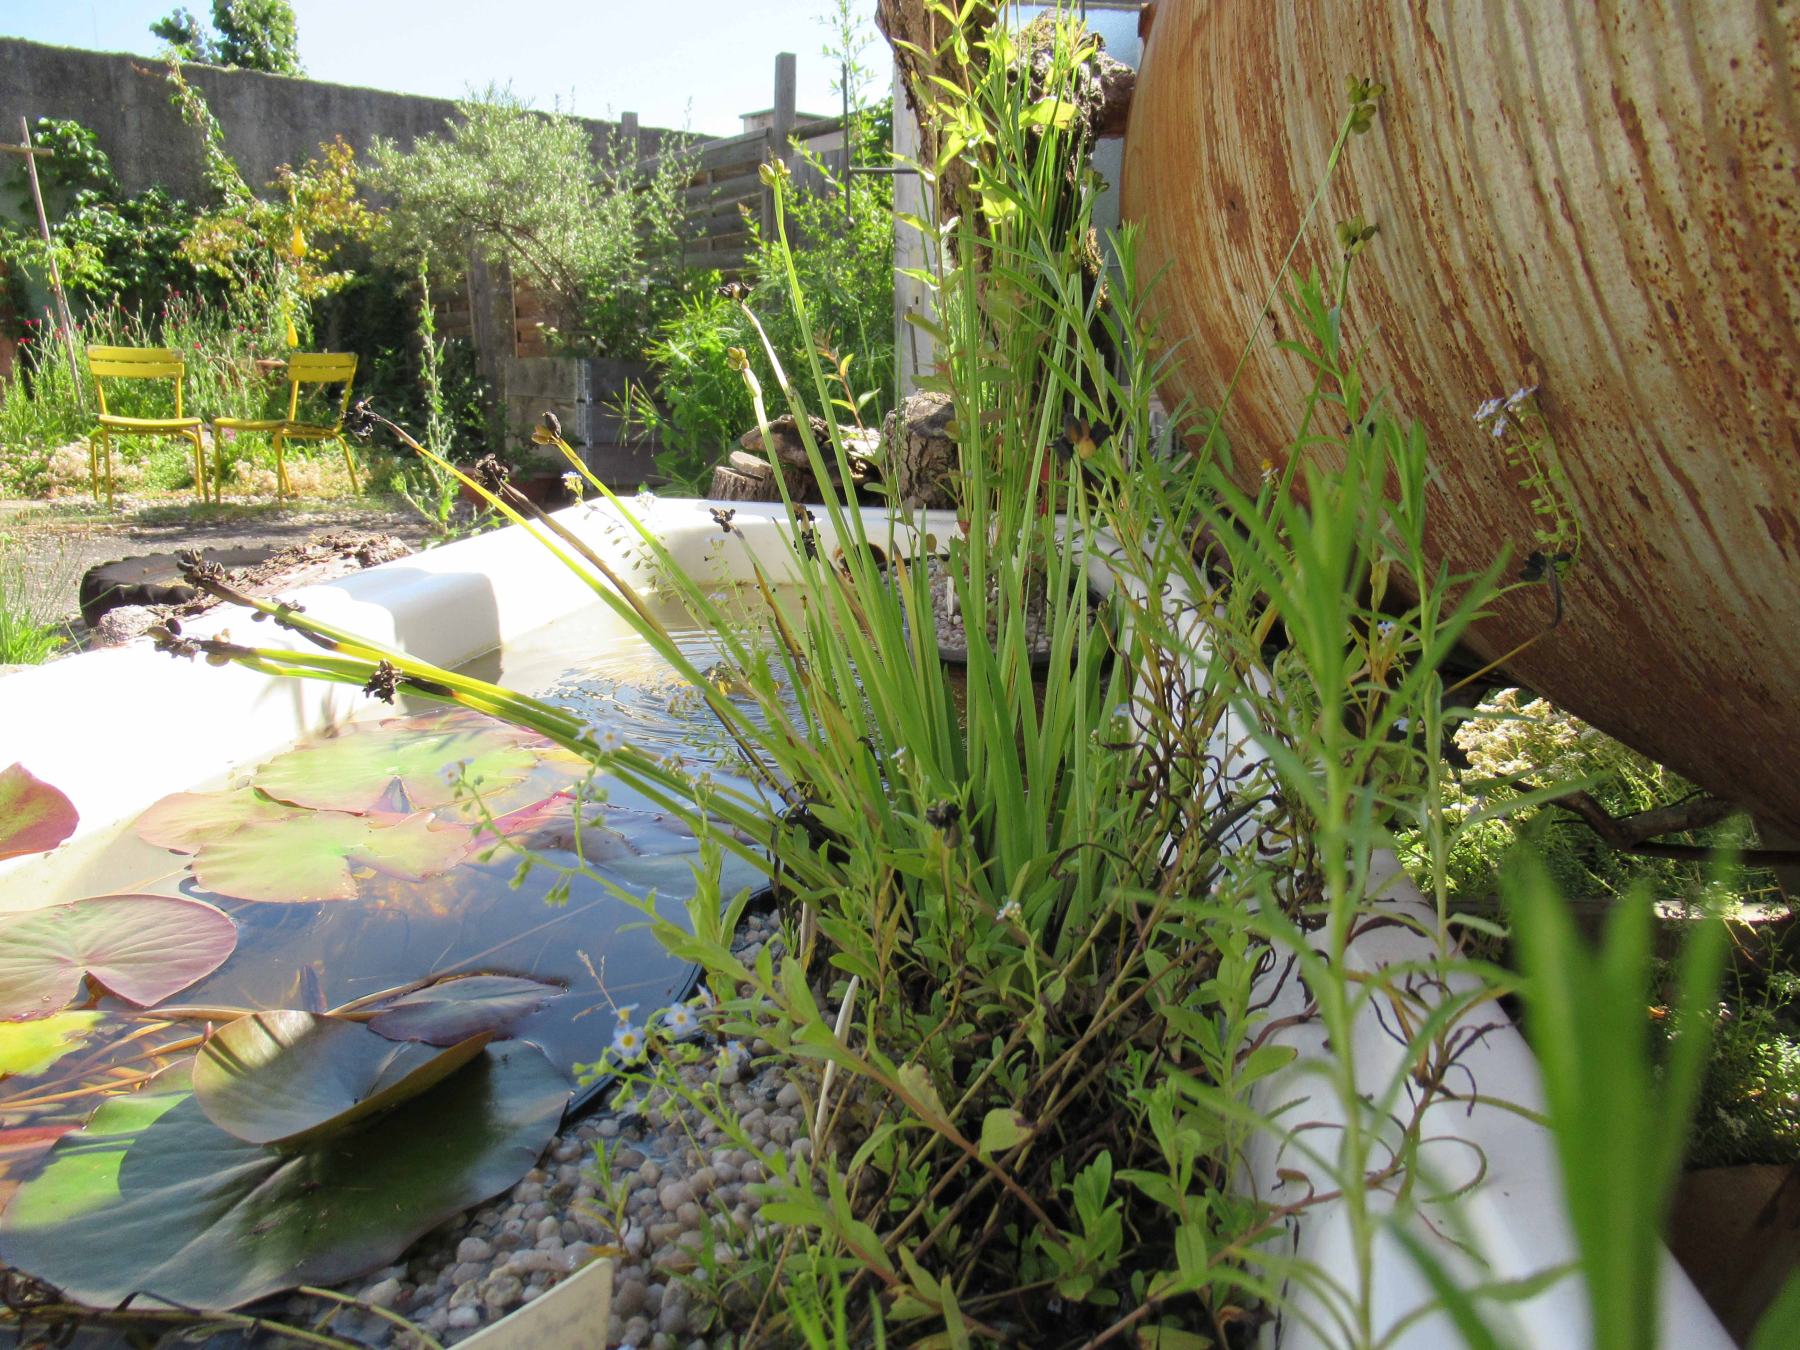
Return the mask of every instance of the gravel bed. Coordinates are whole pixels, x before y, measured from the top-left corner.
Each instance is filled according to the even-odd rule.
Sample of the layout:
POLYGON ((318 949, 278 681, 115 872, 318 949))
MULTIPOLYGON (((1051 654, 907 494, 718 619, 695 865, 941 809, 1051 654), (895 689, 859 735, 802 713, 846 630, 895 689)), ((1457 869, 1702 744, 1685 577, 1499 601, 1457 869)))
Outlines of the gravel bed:
MULTIPOLYGON (((616 1252, 609 1346, 629 1345, 637 1350, 711 1350, 706 1328, 690 1325, 691 1295, 684 1278, 697 1268, 701 1245, 712 1239, 721 1262, 735 1255, 724 1233, 751 1237, 764 1231, 751 1185, 764 1179, 762 1164, 690 1108, 651 1096, 632 1115, 601 1108, 558 1133, 537 1166, 509 1192, 427 1235, 400 1262, 338 1287, 341 1292, 401 1315, 446 1345, 453 1344, 544 1293, 590 1260, 616 1252), (606 1195, 623 1191, 627 1223, 616 1234, 606 1195), (605 1148, 611 1185, 599 1185, 596 1144, 605 1148)), ((800 1092, 773 1063, 753 1063, 769 1046, 723 1047, 709 1040, 699 1063, 682 1071, 691 1084, 716 1081, 758 1147, 783 1147, 797 1159, 811 1152, 800 1092)), ((376 1347, 417 1345, 416 1338, 386 1320, 349 1309, 331 1320, 330 1334, 376 1347)), ((733 946, 748 963, 766 942, 781 946, 774 914, 747 914, 733 946)), ((304 1326, 324 1311, 319 1301, 295 1297, 287 1315, 304 1326)), ((720 1348, 732 1339, 713 1327, 720 1348)))

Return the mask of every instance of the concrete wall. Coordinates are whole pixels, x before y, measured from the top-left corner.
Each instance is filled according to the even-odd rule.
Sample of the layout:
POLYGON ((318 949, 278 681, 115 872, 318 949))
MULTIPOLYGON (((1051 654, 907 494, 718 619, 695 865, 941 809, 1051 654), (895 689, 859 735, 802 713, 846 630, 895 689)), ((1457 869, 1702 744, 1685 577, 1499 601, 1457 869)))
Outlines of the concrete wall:
MULTIPOLYGON (((172 105, 163 63, 153 58, 55 47, 12 38, 0 38, 0 139, 17 143, 19 117, 74 118, 93 130, 127 191, 158 185, 188 200, 206 200, 199 140, 172 105)), ((205 96, 224 129, 227 149, 252 187, 261 190, 280 164, 302 162, 339 133, 362 155, 377 134, 406 143, 438 133, 456 113, 452 101, 202 65, 186 65, 186 76, 205 96)), ((598 149, 618 124, 585 119, 598 149)), ((646 127, 640 130, 643 153, 653 153, 666 130, 646 127)))

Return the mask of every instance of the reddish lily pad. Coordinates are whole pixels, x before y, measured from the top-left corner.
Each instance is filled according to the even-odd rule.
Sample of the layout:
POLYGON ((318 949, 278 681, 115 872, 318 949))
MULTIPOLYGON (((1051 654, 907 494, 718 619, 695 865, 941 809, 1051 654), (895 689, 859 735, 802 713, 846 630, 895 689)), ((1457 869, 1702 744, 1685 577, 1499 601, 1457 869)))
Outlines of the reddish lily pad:
POLYGON ((222 1130, 249 1143, 294 1147, 323 1140, 428 1090, 475 1057, 492 1037, 491 1029, 465 1037, 445 1048, 383 1037, 357 1021, 292 1010, 252 1013, 227 1024, 211 1037, 196 1058, 193 1073, 194 1094, 207 1117, 222 1130))
POLYGON ((84 973, 123 1000, 141 1006, 152 1006, 214 971, 236 946, 236 927, 230 917, 209 904, 189 899, 149 895, 117 895, 92 898, 0 918, 0 1017, 34 1017, 58 1011, 75 996, 84 973))
POLYGON ((389 1040, 419 1041, 442 1047, 483 1032, 498 1033, 564 992, 560 987, 533 980, 509 976, 479 975, 442 981, 396 998, 383 1005, 367 1026, 389 1040))
POLYGON ((465 856, 472 836, 465 827, 435 825, 428 816, 362 816, 333 811, 300 811, 279 819, 252 823, 200 845, 191 865, 199 884, 214 894, 270 903, 302 903, 356 899, 358 891, 353 864, 408 880, 423 880, 447 871, 465 856))
POLYGON ((296 808, 273 801, 250 788, 232 791, 208 793, 181 792, 164 797, 139 816, 135 828, 140 838, 151 845, 190 855, 206 844, 225 837, 247 825, 263 825, 290 818, 298 813, 296 808))
POLYGON ((263 765, 255 774, 257 788, 281 802, 323 810, 366 812, 402 805, 394 799, 398 793, 407 809, 420 810, 449 805, 457 799, 456 767, 463 766, 462 776, 475 792, 485 797, 520 785, 540 763, 539 750, 514 731, 496 726, 466 726, 459 723, 422 730, 409 722, 391 721, 372 725, 354 725, 335 736, 298 747, 263 765))
POLYGON ((17 762, 0 772, 0 860, 53 849, 70 835, 78 822, 78 813, 66 795, 56 788, 38 779, 17 762))

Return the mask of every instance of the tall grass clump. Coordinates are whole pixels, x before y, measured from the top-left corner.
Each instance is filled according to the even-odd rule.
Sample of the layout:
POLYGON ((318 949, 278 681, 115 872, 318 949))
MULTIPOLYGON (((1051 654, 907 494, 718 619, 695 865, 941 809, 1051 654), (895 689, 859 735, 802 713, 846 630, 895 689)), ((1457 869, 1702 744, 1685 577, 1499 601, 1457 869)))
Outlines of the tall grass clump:
MULTIPOLYGON (((745 1344, 1235 1345, 1275 1315, 1341 1347, 1387 1344, 1397 1319, 1377 1295, 1378 1259, 1416 1261, 1438 1296, 1397 1321, 1445 1316, 1474 1341, 1561 1269, 1524 1282, 1493 1274, 1443 1202, 1471 1183, 1431 1162, 1483 1092, 1458 1074, 1515 977, 1459 955, 1440 865, 1427 903, 1395 907, 1383 898, 1400 829, 1443 842, 1444 657, 1496 593, 1501 567, 1455 576, 1425 554, 1427 446, 1363 378, 1354 328, 1354 248, 1329 276, 1283 277, 1270 291, 1314 376, 1289 446, 1258 448, 1267 468, 1248 491, 1206 410, 1151 417, 1162 362, 1133 231, 1101 241, 1089 223, 1099 184, 1086 167, 1092 39, 1071 15, 976 32, 941 8, 949 35, 920 104, 941 129, 944 159, 916 166, 934 184, 955 158, 968 191, 917 225, 927 234, 938 386, 955 404, 959 508, 945 517, 866 514, 844 499, 782 504, 783 522, 716 509, 718 555, 745 586, 724 600, 716 571, 683 568, 625 502, 609 503, 662 599, 712 629, 721 665, 700 669, 621 568, 489 478, 479 490, 533 531, 687 680, 737 751, 729 777, 595 737, 567 711, 425 665, 264 601, 252 604, 315 640, 298 653, 179 638, 175 650, 474 706, 540 729, 688 822, 712 860, 728 850, 760 868, 786 921, 783 942, 740 960, 731 933, 749 895, 721 895, 706 864, 684 925, 643 907, 665 945, 702 968, 719 1037, 770 1046, 800 1088, 812 1130, 792 1147, 757 1143, 718 1085, 678 1072, 703 1051, 688 1042, 600 1061, 642 1100, 683 1102, 760 1160, 767 1232, 714 1231, 733 1259, 705 1263, 705 1296, 745 1344), (1406 929, 1423 955, 1384 966, 1358 964, 1351 945, 1380 926, 1406 929), (968 635, 961 689, 939 656, 935 623, 948 589, 968 635), (1327 1269, 1294 1240, 1314 1216, 1345 1236, 1344 1258, 1327 1269), (1282 1187, 1258 1192, 1251 1155, 1274 1147, 1282 1187), (1364 1051, 1370 1024, 1386 1029, 1390 1054, 1364 1051), (1297 1034, 1330 1051, 1295 1060, 1297 1034)), ((729 353, 761 425, 791 410, 820 484, 852 480, 839 431, 814 438, 808 416, 843 396, 838 373, 813 350, 787 370, 755 306, 737 297, 773 387, 745 349, 729 353)), ((1527 992, 1548 1036, 1584 1012, 1565 997, 1575 951, 1547 888, 1525 879, 1535 972, 1527 992)), ((1587 1036, 1557 1061, 1552 1108, 1589 1147, 1599 1126, 1577 1080, 1598 1042, 1587 1036)), ((1617 1212, 1633 1226, 1631 1258, 1590 1264, 1609 1301, 1653 1278, 1638 1257, 1660 1211, 1652 1201, 1617 1212)), ((1332 163, 1372 119, 1380 87, 1354 80, 1332 163)), ((1648 1130, 1633 1185, 1667 1182, 1667 1140, 1648 1130)), ((809 299, 787 254, 789 320, 812 332, 809 299)), ((781 248, 787 248, 787 181, 770 165, 781 248)), ((1666 1099, 1621 1067, 1640 1114, 1666 1099)), ((1623 975, 1593 995, 1617 1017, 1623 975)))
POLYGON ((56 620, 28 585, 24 552, 10 536, 0 532, 0 666, 38 664, 45 661, 68 641, 66 626, 56 620))

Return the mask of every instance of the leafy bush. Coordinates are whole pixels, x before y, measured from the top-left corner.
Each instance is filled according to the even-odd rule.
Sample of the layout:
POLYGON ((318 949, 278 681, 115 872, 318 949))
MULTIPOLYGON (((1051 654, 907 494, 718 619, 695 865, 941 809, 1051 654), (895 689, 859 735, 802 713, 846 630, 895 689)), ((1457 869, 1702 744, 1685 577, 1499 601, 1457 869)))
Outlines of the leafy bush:
MULTIPOLYGON (((134 194, 124 194, 91 130, 72 120, 39 118, 33 132, 34 142, 52 153, 39 162, 39 175, 51 228, 51 246, 65 286, 79 300, 85 297, 102 304, 118 301, 130 307, 156 303, 168 289, 195 289, 200 278, 181 250, 193 218, 193 208, 156 187, 134 194)), ((34 280, 41 291, 49 284, 47 251, 35 228, 35 208, 29 198, 24 168, 13 166, 8 185, 20 195, 17 219, 0 218, 0 259, 34 280)))
MULTIPOLYGON (((1621 895, 1634 883, 1650 882, 1659 896, 1696 897, 1705 885, 1704 869, 1698 863, 1628 856, 1605 845, 1587 826, 1553 805, 1516 804, 1527 788, 1582 787, 1614 816, 1622 817, 1689 796, 1696 790, 1683 779, 1544 700, 1507 688, 1489 697, 1455 728, 1453 740, 1468 766, 1445 784, 1443 808, 1458 840, 1446 859, 1449 893, 1454 900, 1481 900, 1497 893, 1497 877, 1514 847, 1523 840, 1540 856, 1562 893, 1572 895, 1621 895)), ((1690 842, 1731 851, 1755 846, 1755 832, 1746 817, 1737 817, 1691 835, 1690 842)), ((1424 835, 1407 836, 1402 856, 1416 876, 1426 877, 1431 865, 1424 835)), ((1745 894, 1773 887, 1766 874, 1750 871, 1739 882, 1745 894)))
MULTIPOLYGON (((816 194, 792 194, 787 201, 791 251, 777 238, 765 238, 754 220, 747 278, 773 348, 786 370, 804 371, 810 352, 828 351, 832 367, 844 360, 854 394, 840 391, 836 413, 844 421, 877 425, 894 402, 892 178, 886 175, 851 174, 847 209, 841 181, 826 173, 826 190, 816 194), (789 264, 808 298, 810 332, 802 332, 784 299, 789 283, 789 264)), ((753 409, 743 381, 725 358, 733 348, 746 352, 762 383, 774 385, 774 372, 737 305, 719 295, 715 278, 661 323, 644 351, 655 370, 654 398, 634 389, 628 399, 627 414, 667 446, 657 466, 677 492, 704 492, 712 466, 754 425, 753 409)), ((889 163, 891 102, 855 114, 859 165, 889 163)))
POLYGON ((457 103, 459 118, 439 138, 418 140, 409 151, 386 139, 374 143, 369 185, 393 200, 379 244, 382 259, 412 271, 421 260, 448 277, 461 277, 471 248, 539 288, 558 310, 558 341, 571 351, 635 356, 661 317, 675 310, 684 291, 680 265, 681 191, 688 176, 688 159, 680 146, 668 147, 646 180, 640 180, 632 153, 621 137, 597 155, 585 125, 571 116, 533 111, 509 91, 490 87, 481 97, 457 103))

